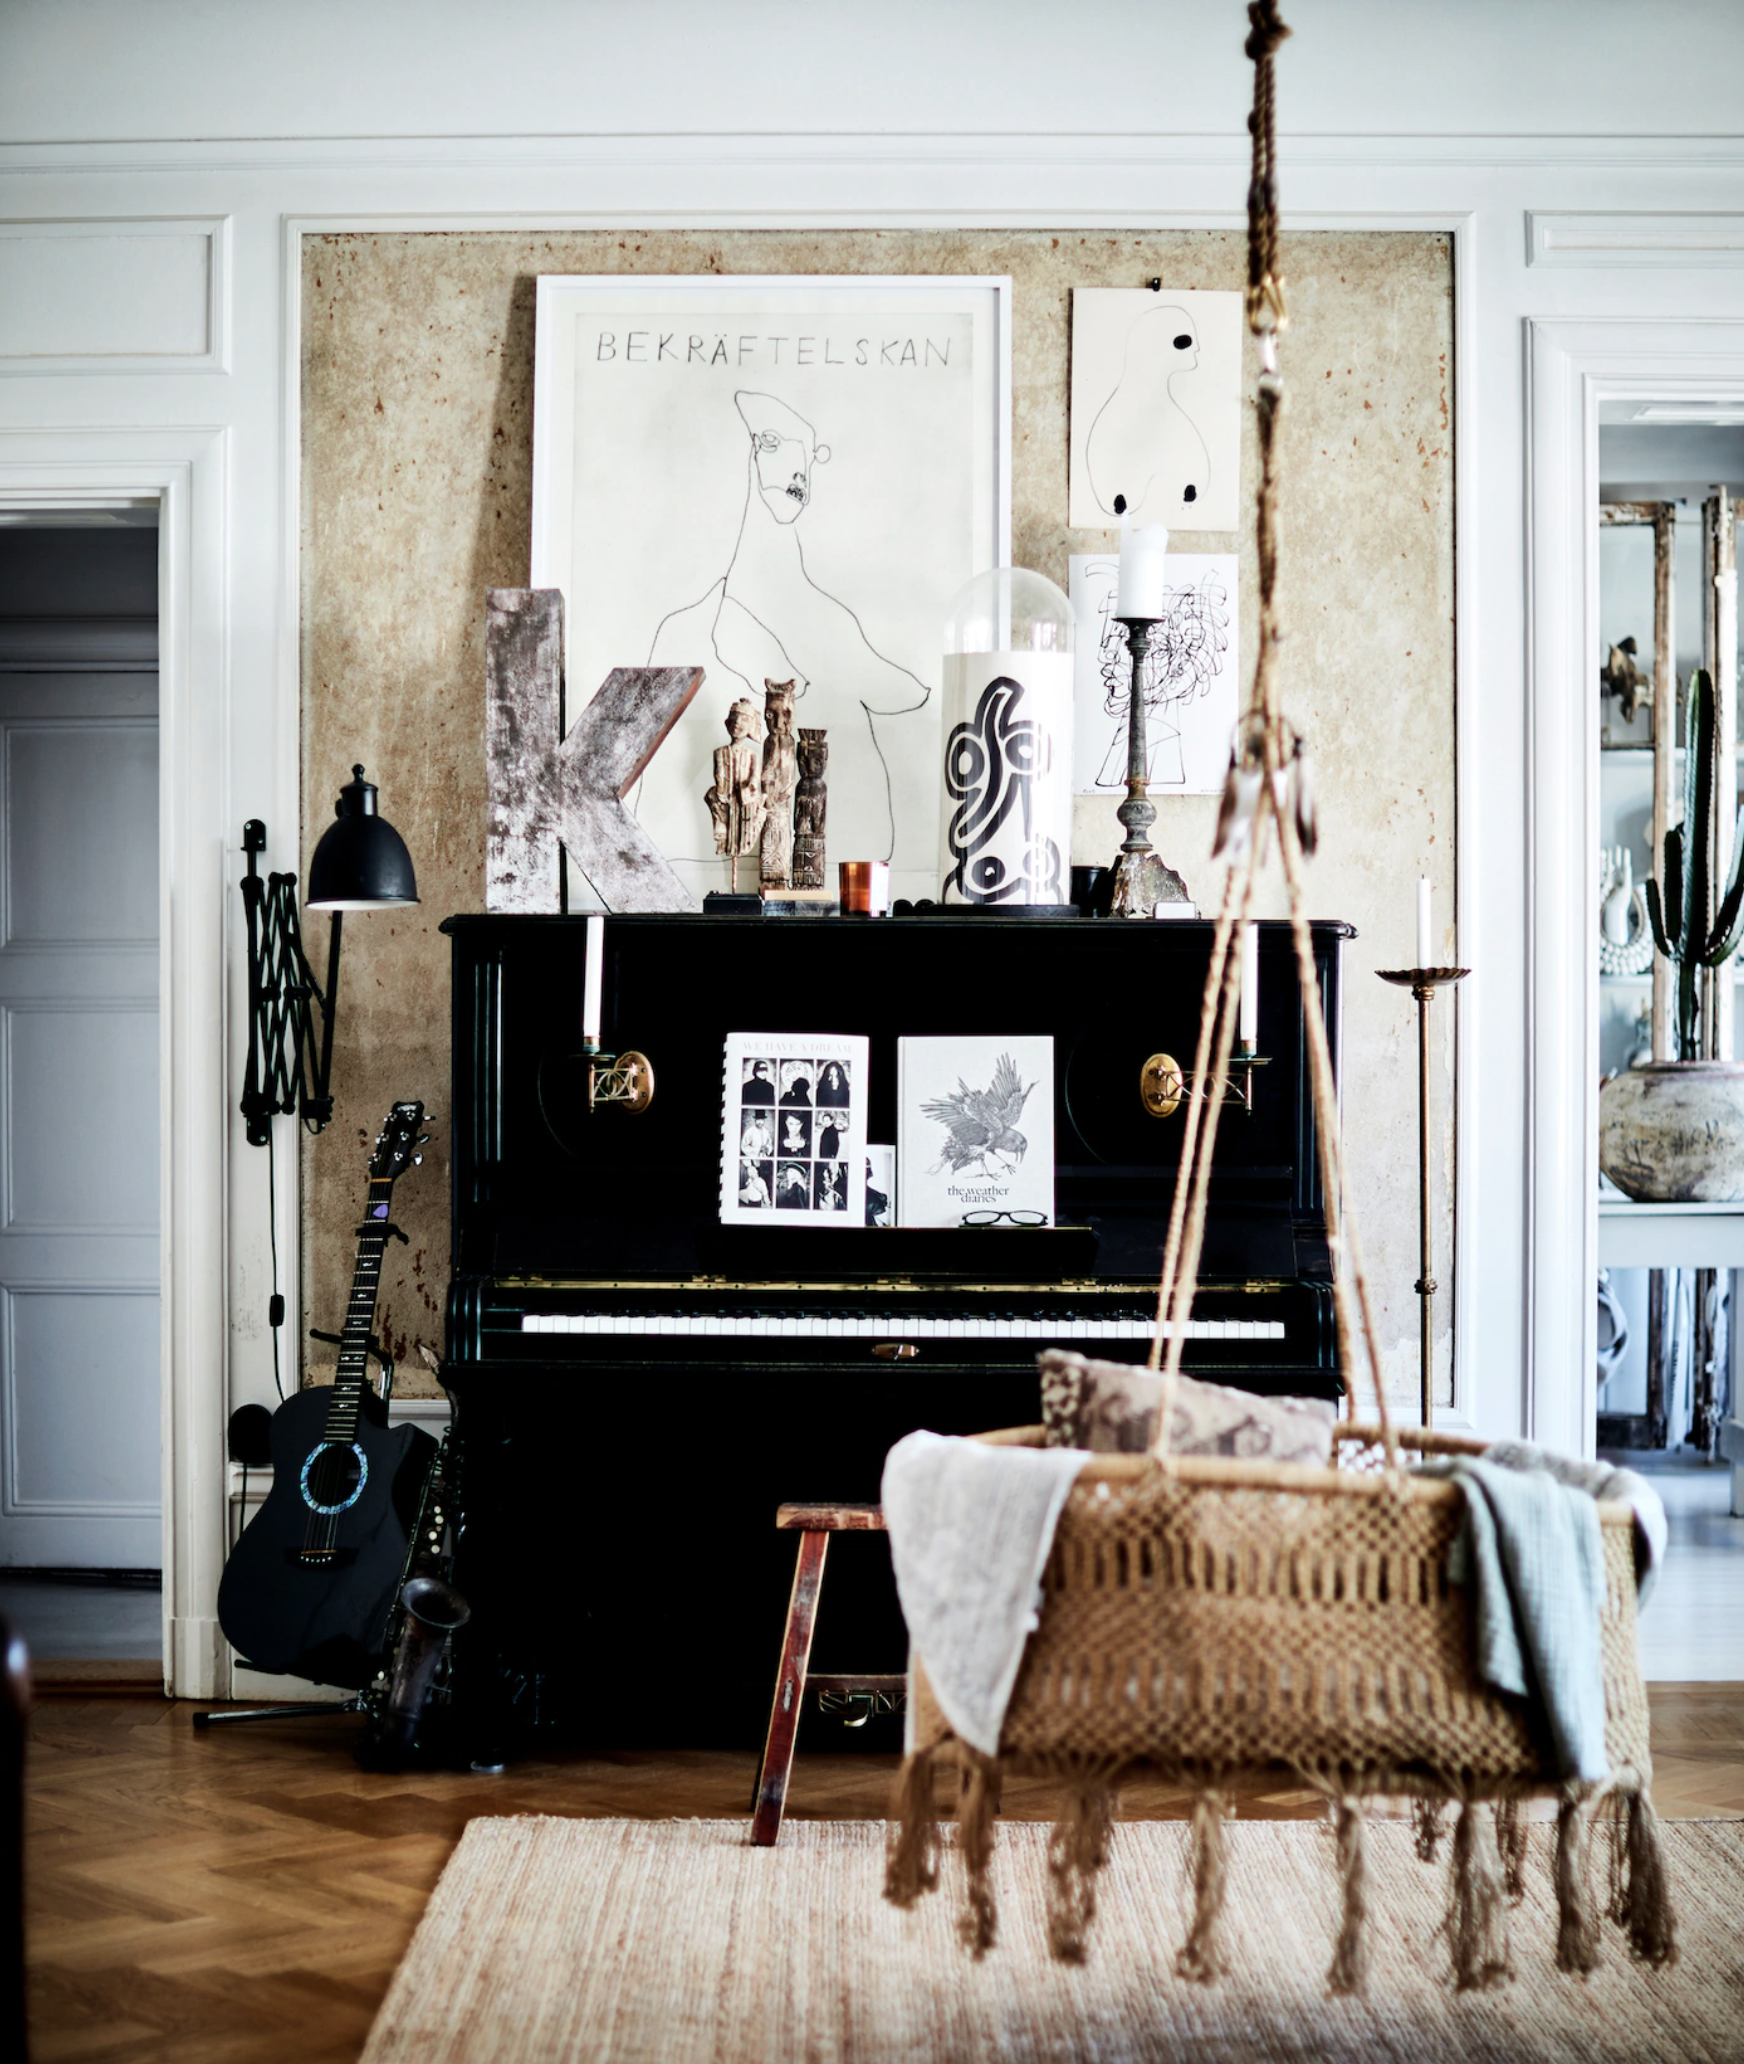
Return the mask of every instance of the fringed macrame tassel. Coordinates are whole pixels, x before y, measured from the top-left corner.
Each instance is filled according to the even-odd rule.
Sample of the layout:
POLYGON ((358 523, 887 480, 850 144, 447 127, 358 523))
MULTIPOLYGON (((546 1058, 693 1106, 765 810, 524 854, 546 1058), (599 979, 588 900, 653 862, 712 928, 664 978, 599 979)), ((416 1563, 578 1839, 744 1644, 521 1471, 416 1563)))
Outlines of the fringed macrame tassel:
POLYGON ((1412 1800, 1412 1817, 1414 1849, 1417 1859, 1428 1864, 1434 1862, 1440 1842, 1445 1832, 1441 1820, 1444 1802, 1419 1796, 1412 1800))
POLYGON ((1193 1807, 1192 1872, 1195 1901, 1194 1918, 1186 1941, 1177 1956, 1177 1975, 1192 1982, 1210 1984, 1222 1976, 1226 1968, 1220 1925, 1226 1890, 1227 1863, 1224 1830, 1227 1802, 1221 1793, 1209 1789, 1200 1791, 1193 1807))
POLYGON ((1466 1801, 1461 1807, 1453 1838, 1453 1881, 1448 1920, 1456 1986, 1460 1990, 1488 1989, 1510 1977, 1505 1886, 1487 1815, 1476 1802, 1466 1801))
POLYGON ((1509 1798, 1497 1802, 1494 1811, 1494 1825, 1505 1893, 1510 1905, 1519 1905, 1524 1897, 1524 1869, 1526 1850, 1526 1839, 1518 1799, 1509 1798))
POLYGON ((1632 1954, 1654 1967, 1669 1966, 1678 1960, 1675 1914, 1670 1901, 1655 1811, 1644 1786, 1629 1793, 1622 1809, 1624 1824, 1616 1838, 1627 1874, 1617 1869, 1618 1855, 1613 1851, 1613 1915, 1626 1930, 1632 1954))
POLYGON ((999 1798, 998 1767, 989 1759, 975 1756, 959 1805, 958 1842, 966 1872, 964 1907, 958 1922, 958 1934, 977 1960, 984 1956, 996 1939, 997 1915, 990 1879, 995 1816, 999 1798))
POLYGON ((1559 1917, 1556 1963, 1561 1971, 1585 1977, 1600 1964, 1599 1923, 1588 1881, 1591 1824, 1581 1790, 1570 1789, 1559 1804, 1555 1852, 1555 1880, 1559 1917))
POLYGON ((1360 1995, 1366 1990, 1369 1960, 1366 1820, 1360 1800, 1341 1796, 1336 1805, 1336 1836, 1338 1861, 1343 1883, 1343 1919, 1328 1977, 1329 1989, 1335 1995, 1360 1995))
POLYGON ((900 1908, 911 1908, 923 1893, 933 1890, 938 1884, 939 1835, 934 1784, 934 1761, 931 1749, 922 1749, 906 1757, 899 1770, 892 1800, 884 1890, 885 1898, 900 1908))
POLYGON ((1073 1785, 1064 1810, 1054 1824, 1049 1845, 1048 1931, 1051 1954, 1061 1962, 1076 1964, 1085 1960, 1088 1935, 1096 1914, 1096 1878, 1106 1861, 1115 1796, 1112 1785, 1103 1778, 1073 1785))

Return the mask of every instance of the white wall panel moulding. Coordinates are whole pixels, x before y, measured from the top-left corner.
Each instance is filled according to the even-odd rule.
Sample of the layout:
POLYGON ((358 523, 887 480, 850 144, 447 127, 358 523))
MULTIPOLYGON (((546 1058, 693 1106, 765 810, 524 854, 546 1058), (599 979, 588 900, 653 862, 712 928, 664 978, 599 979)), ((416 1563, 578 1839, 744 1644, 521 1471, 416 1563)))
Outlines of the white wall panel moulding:
POLYGON ((80 218, 0 221, 0 376, 24 374, 207 372, 228 370, 228 217, 80 218))
MULTIPOLYGON (((1116 133, 1098 130, 1038 132, 809 132, 783 129, 751 132, 468 134, 401 137, 263 138, 0 143, 0 174, 175 172, 301 173, 438 171, 443 173, 584 168, 597 171, 671 168, 712 172, 769 167, 1216 168, 1245 173, 1252 151, 1245 132, 1116 133)), ((1282 134, 1283 163, 1303 171, 1321 168, 1592 169, 1623 179, 1645 171, 1744 171, 1744 135, 1644 135, 1621 145, 1613 134, 1370 134, 1352 133, 1282 134)))
POLYGON ((1637 267, 1691 269, 1744 266, 1744 213, 1550 212, 1532 211, 1527 216, 1527 260, 1533 266, 1579 268, 1637 267))

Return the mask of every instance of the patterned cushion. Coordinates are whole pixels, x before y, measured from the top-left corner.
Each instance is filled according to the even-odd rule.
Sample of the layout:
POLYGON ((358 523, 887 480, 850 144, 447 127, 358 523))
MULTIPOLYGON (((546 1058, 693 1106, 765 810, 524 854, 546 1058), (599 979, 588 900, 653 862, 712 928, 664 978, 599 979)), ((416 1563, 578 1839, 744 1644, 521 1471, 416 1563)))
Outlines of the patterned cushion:
MULTIPOLYGON (((1220 1455, 1327 1466, 1337 1414, 1333 1403, 1321 1399, 1267 1397, 1181 1375, 1177 1383, 1169 1451, 1189 1455, 1220 1455)), ((1155 1439, 1163 1386, 1162 1374, 1051 1349, 1039 1355, 1046 1445, 1083 1447, 1095 1452, 1147 1452, 1155 1439)))

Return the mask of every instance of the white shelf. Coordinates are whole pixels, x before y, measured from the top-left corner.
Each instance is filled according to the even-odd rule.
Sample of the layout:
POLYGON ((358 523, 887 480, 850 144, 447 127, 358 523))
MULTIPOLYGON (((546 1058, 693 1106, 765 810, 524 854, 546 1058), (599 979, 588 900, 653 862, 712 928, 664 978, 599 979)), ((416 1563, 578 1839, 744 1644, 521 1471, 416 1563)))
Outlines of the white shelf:
MULTIPOLYGON (((1654 757, 1654 748, 1650 745, 1633 745, 1617 747, 1599 747, 1600 766, 1609 763, 1634 766, 1651 765, 1654 757)), ((1734 757, 1744 759, 1744 742, 1734 748, 1734 757)), ((1682 758, 1687 750, 1683 745, 1674 746, 1674 756, 1682 758)))
MULTIPOLYGON (((1610 974, 1601 972, 1599 979, 1602 986, 1626 988, 1650 986, 1653 974, 1649 971, 1641 974, 1610 974)), ((1735 960, 1733 964, 1733 978, 1735 983, 1744 982, 1744 961, 1735 960)))
POLYGON ((1744 1204, 1664 1203, 1645 1204, 1604 1195, 1599 1200, 1598 1266, 1648 1268, 1681 1267, 1744 1268, 1744 1204))

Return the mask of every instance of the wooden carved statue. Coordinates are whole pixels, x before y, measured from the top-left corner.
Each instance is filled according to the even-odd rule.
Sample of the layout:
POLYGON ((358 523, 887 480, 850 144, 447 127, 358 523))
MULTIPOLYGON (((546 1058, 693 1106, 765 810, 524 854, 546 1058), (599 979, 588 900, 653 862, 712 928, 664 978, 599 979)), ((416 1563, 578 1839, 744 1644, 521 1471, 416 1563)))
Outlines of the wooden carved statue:
POLYGON ((765 800, 763 790, 763 755, 756 742, 761 722, 756 706, 749 698, 740 698, 731 705, 726 719, 729 743, 714 750, 714 782, 704 797, 714 825, 716 852, 729 855, 732 891, 737 892, 739 860, 758 851, 765 825, 765 800))
POLYGON ((827 805, 826 775, 828 760, 828 747, 824 728, 801 728, 798 733, 797 758, 799 777, 796 792, 792 879, 794 888, 822 888, 825 878, 825 825, 827 805))
POLYGON ((794 702, 796 681, 778 683, 766 680, 766 735, 763 747, 762 787, 765 810, 761 844, 761 882, 765 892, 791 887, 793 840, 793 802, 796 778, 796 752, 794 736, 794 702))

